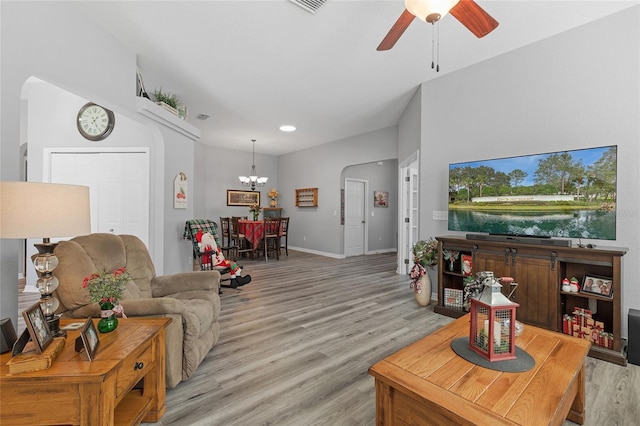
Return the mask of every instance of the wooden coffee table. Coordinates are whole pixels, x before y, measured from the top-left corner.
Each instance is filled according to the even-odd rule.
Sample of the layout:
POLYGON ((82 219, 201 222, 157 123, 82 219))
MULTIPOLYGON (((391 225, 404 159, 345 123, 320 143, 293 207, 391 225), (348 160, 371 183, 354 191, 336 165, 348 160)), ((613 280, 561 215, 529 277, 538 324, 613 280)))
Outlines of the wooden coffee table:
MULTIPOLYGON (((75 352, 74 342, 80 331, 68 331, 64 348, 49 369, 15 374, 9 374, 7 363, 12 353, 3 354, 0 358, 0 425, 33 425, 56 424, 91 425, 138 424, 142 422, 158 422, 165 411, 165 329, 171 318, 153 318, 135 318, 119 319, 118 328, 113 332, 99 335, 100 342, 93 362, 89 362, 85 355, 75 352), (133 388, 144 378, 141 389, 133 388)), ((62 321, 63 326, 73 321, 62 321)))
POLYGON ((467 361, 455 353, 449 345, 453 339, 469 335, 469 315, 465 315, 372 366, 368 372, 375 378, 376 396, 376 419, 378 425, 412 424, 423 425, 437 424, 476 425, 562 425, 565 418, 582 425, 585 417, 585 361, 590 345, 588 341, 527 325, 522 335, 516 338, 516 344, 535 359, 535 365, 531 370, 521 373, 509 373, 483 368, 467 361))

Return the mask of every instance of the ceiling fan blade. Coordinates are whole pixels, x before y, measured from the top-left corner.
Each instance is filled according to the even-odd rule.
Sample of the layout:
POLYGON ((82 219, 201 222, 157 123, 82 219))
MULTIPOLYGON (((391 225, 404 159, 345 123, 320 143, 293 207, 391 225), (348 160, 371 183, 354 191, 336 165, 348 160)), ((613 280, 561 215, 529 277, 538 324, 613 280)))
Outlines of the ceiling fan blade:
POLYGON ((460 0, 450 11, 451 15, 453 16, 463 25, 479 38, 483 37, 495 29, 499 24, 496 20, 477 4, 472 0, 460 0))
POLYGON ((411 23, 415 17, 415 16, 405 9, 398 19, 389 31, 376 50, 381 51, 388 50, 392 48, 401 36, 411 23))

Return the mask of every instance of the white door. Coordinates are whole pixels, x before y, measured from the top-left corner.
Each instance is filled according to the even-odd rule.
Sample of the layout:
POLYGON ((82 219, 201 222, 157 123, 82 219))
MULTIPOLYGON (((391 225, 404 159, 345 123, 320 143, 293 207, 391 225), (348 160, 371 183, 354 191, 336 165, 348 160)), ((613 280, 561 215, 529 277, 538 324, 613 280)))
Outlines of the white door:
POLYGON ((52 152, 50 158, 50 182, 76 184, 89 186, 90 190, 92 232, 105 232, 117 234, 129 234, 137 236, 148 246, 149 232, 149 159, 148 152, 52 152))
POLYGON ((411 250, 414 244, 418 241, 419 208, 418 167, 418 161, 415 159, 408 164, 402 167, 400 173, 400 192, 401 196, 400 207, 400 238, 398 250, 398 268, 396 272, 400 274, 408 274, 411 268, 413 255, 411 250))
POLYGON ((345 257, 363 255, 365 251, 366 229, 366 213, 365 209, 366 195, 366 181, 349 179, 345 179, 345 257))

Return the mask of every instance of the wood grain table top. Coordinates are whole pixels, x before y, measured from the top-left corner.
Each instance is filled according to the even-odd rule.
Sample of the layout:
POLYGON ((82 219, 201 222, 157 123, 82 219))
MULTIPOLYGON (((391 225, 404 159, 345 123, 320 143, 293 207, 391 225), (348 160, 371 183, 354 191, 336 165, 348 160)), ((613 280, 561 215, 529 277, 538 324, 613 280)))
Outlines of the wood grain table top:
POLYGON ((562 424, 580 386, 579 380, 582 380, 582 393, 584 393, 584 362, 590 347, 590 342, 562 334, 526 325, 522 334, 516 338, 516 344, 534 358, 536 364, 530 371, 519 373, 509 373, 483 368, 463 359, 451 349, 450 344, 453 339, 469 335, 469 314, 460 318, 370 367, 370 374, 379 381, 416 399, 425 399, 441 407, 454 417, 472 419, 478 424, 562 424))

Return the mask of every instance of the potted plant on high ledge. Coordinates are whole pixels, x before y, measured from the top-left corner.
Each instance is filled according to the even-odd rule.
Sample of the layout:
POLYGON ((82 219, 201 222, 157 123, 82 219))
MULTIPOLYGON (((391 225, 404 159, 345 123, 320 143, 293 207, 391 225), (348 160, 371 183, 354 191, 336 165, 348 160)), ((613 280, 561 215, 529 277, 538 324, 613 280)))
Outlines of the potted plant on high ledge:
POLYGON ((432 236, 428 239, 419 241, 412 247, 412 252, 414 256, 414 265, 411 270, 410 275, 412 279, 409 287, 414 290, 416 301, 420 306, 427 306, 430 302, 432 288, 432 284, 428 274, 428 269, 436 265, 439 258, 438 243, 432 236))
POLYGON ((163 92, 161 88, 154 91, 153 95, 156 103, 162 107, 166 110, 172 113, 177 116, 183 120, 187 120, 187 106, 179 104, 179 101, 176 95, 168 92, 163 92))

